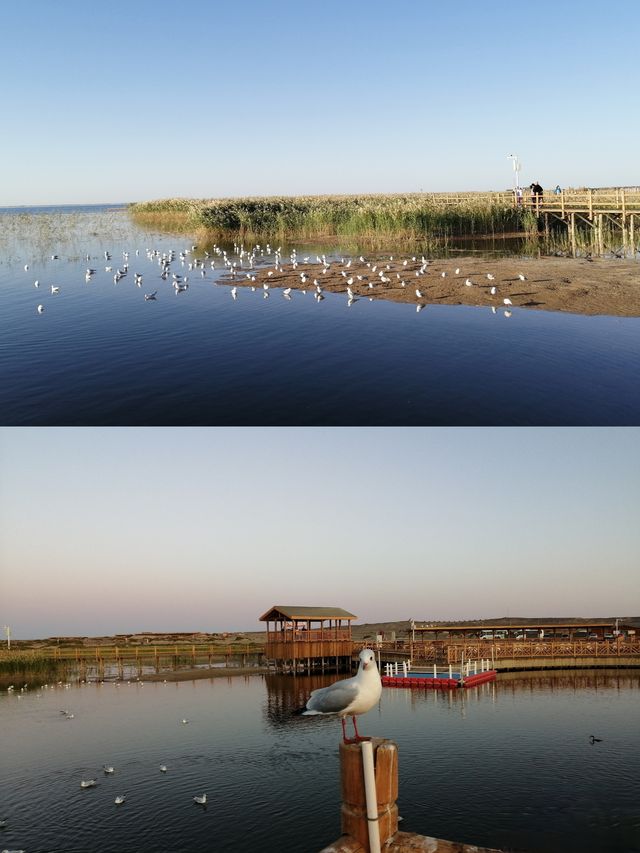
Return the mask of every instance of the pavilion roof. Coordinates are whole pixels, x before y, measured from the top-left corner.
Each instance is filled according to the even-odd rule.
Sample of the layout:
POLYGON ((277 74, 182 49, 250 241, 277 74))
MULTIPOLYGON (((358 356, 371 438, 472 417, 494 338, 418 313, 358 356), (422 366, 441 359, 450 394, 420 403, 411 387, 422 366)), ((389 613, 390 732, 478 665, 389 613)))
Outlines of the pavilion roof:
POLYGON ((286 605, 275 605, 259 618, 259 621, 275 621, 280 620, 293 621, 297 620, 318 621, 322 621, 332 619, 338 619, 351 621, 357 619, 357 616, 339 607, 286 605))

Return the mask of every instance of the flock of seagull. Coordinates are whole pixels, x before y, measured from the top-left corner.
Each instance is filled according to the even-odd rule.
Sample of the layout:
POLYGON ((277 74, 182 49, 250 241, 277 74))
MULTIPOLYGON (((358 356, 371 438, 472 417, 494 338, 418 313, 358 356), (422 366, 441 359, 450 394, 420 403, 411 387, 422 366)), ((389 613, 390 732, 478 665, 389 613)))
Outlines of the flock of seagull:
MULTIPOLYGON (((99 785, 98 776, 80 779, 79 787, 84 790, 94 788, 99 785)), ((24 684, 16 693, 16 685, 8 685, 7 694, 15 695, 18 700, 28 691, 28 685, 24 684)), ((192 796, 192 803, 206 810, 207 806, 207 793, 192 796)), ((106 778, 116 774, 116 768, 112 765, 104 764, 101 771, 106 778)), ((57 688, 70 689, 72 684, 60 682, 54 685, 44 684, 41 689, 57 688)), ((74 720, 76 715, 67 709, 60 709, 60 715, 67 720, 74 720)), ((126 794, 117 794, 114 800, 114 805, 121 806, 126 802, 126 794)), ((0 830, 8 829, 9 825, 9 820, 3 817, 0 821, 0 830)), ((163 763, 159 765, 159 772, 165 774, 170 770, 169 766, 163 763)), ((25 853, 21 850, 15 850, 1 849, 0 853, 25 853)), ((127 681, 127 685, 133 683, 143 686, 144 682, 139 680, 135 682, 127 681)), ((190 723, 186 717, 179 722, 184 725, 190 723)), ((38 692, 35 697, 40 698, 42 694, 38 692)), ((120 686, 117 681, 114 686, 120 686)))
MULTIPOLYGON (((159 268, 152 275, 134 270, 132 276, 134 285, 141 290, 145 302, 156 302, 161 288, 145 291, 143 285, 145 277, 168 283, 175 295, 186 293, 195 276, 204 279, 213 274, 213 283, 228 286, 232 300, 237 300, 242 288, 260 292, 267 300, 273 290, 279 290, 286 300, 291 300, 294 291, 306 295, 309 291, 317 302, 321 302, 327 293, 345 293, 348 308, 365 296, 371 301, 376 297, 415 303, 417 312, 421 311, 429 300, 429 290, 448 277, 450 291, 455 298, 456 288, 476 288, 489 298, 489 306, 494 314, 500 306, 505 308, 505 316, 511 316, 512 299, 499 293, 500 283, 490 271, 474 280, 458 266, 453 270, 437 270, 438 263, 421 256, 394 260, 394 256, 369 260, 362 255, 357 258, 329 257, 322 255, 300 257, 296 249, 292 249, 286 261, 280 248, 257 244, 249 249, 236 242, 231 252, 214 244, 210 251, 197 252, 196 245, 178 251, 147 248, 143 256, 159 268)), ((121 263, 115 264, 110 251, 104 251, 104 271, 112 276, 113 284, 118 284, 130 275, 130 253, 124 250, 121 263)), ((85 283, 93 281, 98 272, 97 267, 88 265, 84 273, 85 283)), ((53 297, 61 292, 60 284, 51 284, 45 288, 53 297)), ((526 276, 521 272, 507 282, 524 281, 526 276)), ((46 305, 42 301, 36 308, 38 314, 44 313, 46 305)), ((135 250, 136 265, 140 265, 141 251, 135 250)), ((39 280, 34 280, 34 288, 42 288, 39 280)), ((90 264, 93 258, 87 254, 84 260, 90 264)), ((53 254, 51 260, 59 260, 59 255, 53 254)))

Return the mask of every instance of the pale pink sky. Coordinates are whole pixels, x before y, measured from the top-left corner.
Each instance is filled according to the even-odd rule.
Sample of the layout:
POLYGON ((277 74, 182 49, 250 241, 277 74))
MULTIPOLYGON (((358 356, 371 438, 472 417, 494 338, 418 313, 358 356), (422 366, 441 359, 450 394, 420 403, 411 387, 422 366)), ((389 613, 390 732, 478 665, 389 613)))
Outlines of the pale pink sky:
POLYGON ((639 429, 82 429, 4 429, 0 431, 0 619, 19 637, 167 630, 258 630, 257 617, 274 603, 337 605, 356 613, 360 621, 453 619, 500 616, 620 616, 640 613, 637 570, 640 541, 636 516, 640 502, 639 429))

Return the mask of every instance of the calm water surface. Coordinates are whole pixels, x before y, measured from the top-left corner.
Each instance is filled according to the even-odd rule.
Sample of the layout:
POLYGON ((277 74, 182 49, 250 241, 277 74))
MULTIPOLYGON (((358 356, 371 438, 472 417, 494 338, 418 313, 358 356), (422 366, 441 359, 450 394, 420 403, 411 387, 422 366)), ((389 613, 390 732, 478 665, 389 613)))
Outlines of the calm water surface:
MULTIPOLYGON (((589 317, 514 308, 511 316, 465 306, 429 306, 417 314, 414 306, 360 299, 349 309, 343 295, 329 295, 318 305, 310 294, 294 293, 288 301, 274 288, 269 299, 240 287, 236 302, 230 297, 231 282, 221 283, 221 260, 204 276, 191 272, 188 292, 175 295, 170 281, 161 281, 158 263, 147 258, 146 250, 190 249, 191 239, 146 232, 131 223, 125 210, 73 210, 43 213, 0 213, 0 313, 4 328, 0 341, 0 419, 4 425, 357 425, 595 425, 640 423, 640 396, 637 392, 637 365, 640 359, 639 318, 589 317), (123 252, 129 251, 129 275, 114 285, 113 272, 124 263, 123 252), (144 274, 142 288, 135 287, 134 272, 144 274), (158 290, 156 301, 144 301, 144 294, 158 290), (96 268, 96 274, 86 283, 85 268, 96 268)), ((300 254, 316 255, 315 247, 298 248, 300 254)), ((177 257, 171 270, 186 274, 177 257)))
MULTIPOLYGON (((8 826, 0 832, 0 846, 35 853, 161 853, 259 850, 265 853, 313 853, 340 835, 337 749, 340 729, 338 720, 291 716, 313 688, 323 683, 321 677, 256 676, 177 683, 90 684, 31 689, 22 694, 0 694, 0 722, 3 743, 0 776, 0 808, 8 826), (193 804, 193 795, 208 794, 207 810, 193 804), (80 780, 96 777, 96 788, 82 790, 80 780), (111 777, 101 772, 104 763, 116 767, 111 777), (113 804, 119 793, 127 797, 123 806, 113 804), (63 709, 75 714, 72 720, 59 713, 63 709)), ((363 732, 393 738, 400 745, 400 809, 404 829, 470 843, 541 853, 627 853, 640 850, 640 731, 638 709, 640 678, 638 671, 504 675, 497 683, 470 690, 443 693, 384 689, 380 706, 361 719, 363 732), (592 732, 603 742, 590 745, 592 732)))

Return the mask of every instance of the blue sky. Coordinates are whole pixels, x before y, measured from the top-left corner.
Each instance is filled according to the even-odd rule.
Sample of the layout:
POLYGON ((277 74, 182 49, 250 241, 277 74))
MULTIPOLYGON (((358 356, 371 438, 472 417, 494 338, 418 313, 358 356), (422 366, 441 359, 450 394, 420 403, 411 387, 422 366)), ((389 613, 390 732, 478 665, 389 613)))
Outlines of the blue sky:
POLYGON ((635 106, 640 78, 632 33, 638 10, 636 0, 574 1, 441 0, 326 0, 321 4, 291 0, 248 0, 241 4, 193 0, 117 0, 89 7, 79 0, 25 0, 3 5, 3 107, 6 119, 0 179, 0 205, 131 201, 172 196, 199 197, 318 193, 387 192, 502 189, 512 185, 511 152, 522 158, 521 183, 538 180, 545 186, 600 186, 638 183, 636 153, 640 122, 635 106))
POLYGON ((636 512, 640 502, 640 434, 638 429, 82 429, 0 429, 0 624, 12 625, 14 637, 131 632, 141 630, 258 630, 257 617, 274 604, 336 605, 354 612, 363 620, 486 618, 497 616, 625 616, 640 612, 637 573, 640 538, 636 512))

